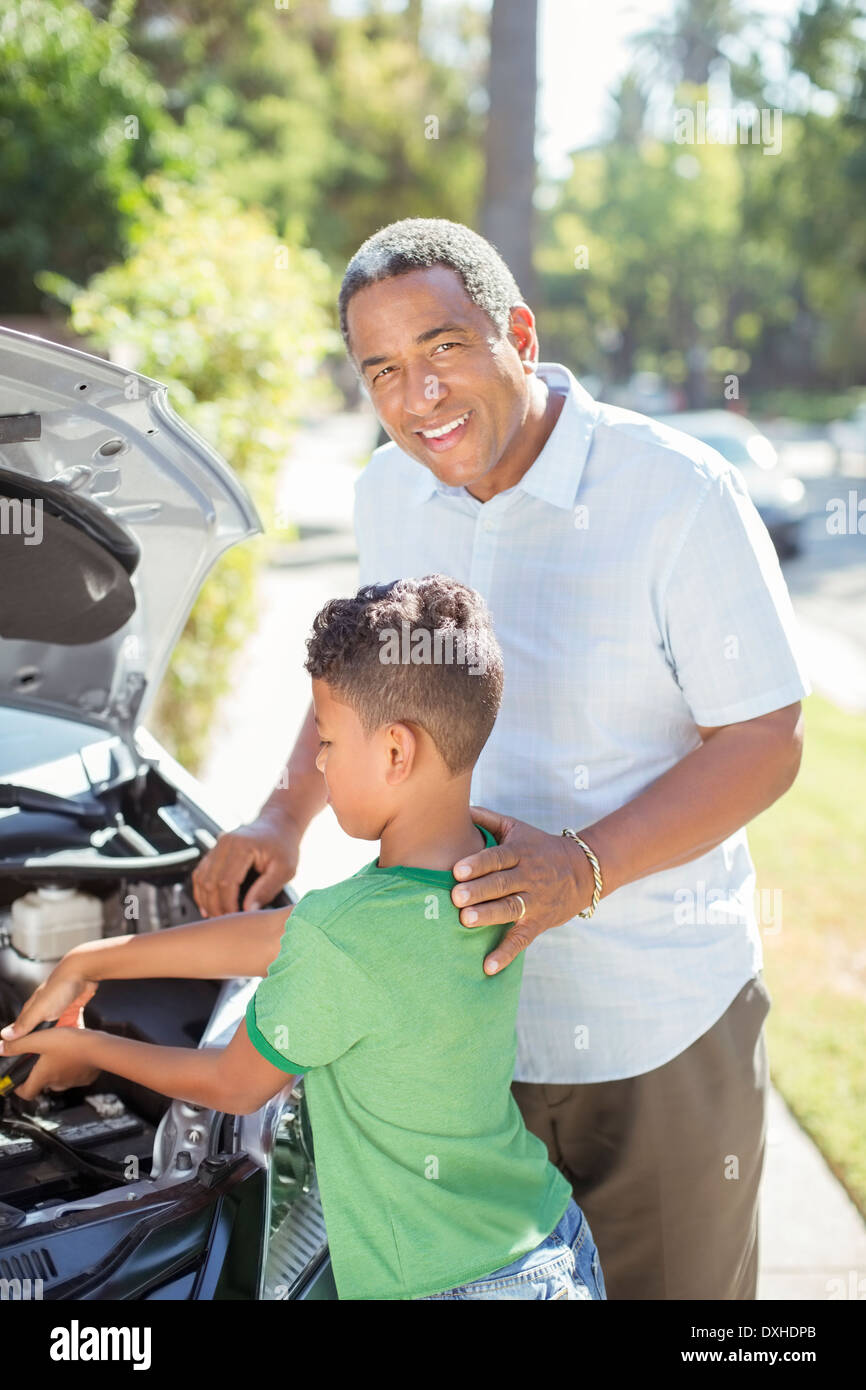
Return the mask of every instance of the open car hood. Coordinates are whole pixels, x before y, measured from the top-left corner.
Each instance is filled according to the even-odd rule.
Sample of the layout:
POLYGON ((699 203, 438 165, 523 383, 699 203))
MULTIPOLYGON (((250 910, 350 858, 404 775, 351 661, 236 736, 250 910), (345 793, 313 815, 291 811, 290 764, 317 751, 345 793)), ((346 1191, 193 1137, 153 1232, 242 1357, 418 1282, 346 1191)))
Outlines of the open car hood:
POLYGON ((160 383, 94 356, 7 329, 0 329, 0 703, 65 714, 110 728, 128 742, 158 688, 170 656, 206 575, 219 557, 234 544, 263 530, 247 492, 217 453, 175 414, 160 383))

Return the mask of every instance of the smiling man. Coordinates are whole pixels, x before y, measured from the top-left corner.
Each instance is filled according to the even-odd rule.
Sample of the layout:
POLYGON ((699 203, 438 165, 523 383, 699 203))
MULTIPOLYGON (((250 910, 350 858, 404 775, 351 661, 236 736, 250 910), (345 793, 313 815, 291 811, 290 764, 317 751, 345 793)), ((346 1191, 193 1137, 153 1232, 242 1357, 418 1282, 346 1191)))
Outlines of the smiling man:
MULTIPOLYGON (((504 656, 505 686, 500 714, 472 776, 474 810, 500 843, 455 864, 453 899, 466 926, 514 923, 484 966, 492 974, 526 949, 513 1091, 526 1120, 570 1181, 598 1242, 610 1299, 752 1299, 756 1291, 758 1187, 763 1162, 767 1068, 763 1023, 769 1008, 753 897, 755 882, 744 826, 788 789, 799 768, 806 678, 794 651, 791 606, 771 542, 736 472, 711 448, 635 414, 596 403, 561 363, 539 363, 534 316, 495 248, 466 227, 440 219, 405 219, 382 229, 361 246, 347 268, 339 297, 343 340, 391 442, 377 449, 357 484, 355 519, 362 585, 443 571, 478 590, 488 601, 504 656)), ((197 900, 204 913, 232 912, 245 873, 259 872, 243 906, 266 902, 295 871, 302 836, 326 797, 315 763, 318 741, 311 710, 279 785, 255 822, 223 837, 194 877, 197 900)))

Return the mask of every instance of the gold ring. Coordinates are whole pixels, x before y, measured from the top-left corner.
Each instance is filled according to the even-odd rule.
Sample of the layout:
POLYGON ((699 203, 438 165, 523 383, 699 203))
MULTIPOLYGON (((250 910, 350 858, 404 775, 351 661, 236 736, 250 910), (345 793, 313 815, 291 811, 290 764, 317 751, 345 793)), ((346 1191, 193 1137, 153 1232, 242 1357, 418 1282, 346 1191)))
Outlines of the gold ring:
POLYGON ((516 894, 514 895, 521 903, 522 910, 520 916, 515 920, 517 921, 521 920, 523 916, 526 912, 526 908, 524 900, 520 894, 516 894))

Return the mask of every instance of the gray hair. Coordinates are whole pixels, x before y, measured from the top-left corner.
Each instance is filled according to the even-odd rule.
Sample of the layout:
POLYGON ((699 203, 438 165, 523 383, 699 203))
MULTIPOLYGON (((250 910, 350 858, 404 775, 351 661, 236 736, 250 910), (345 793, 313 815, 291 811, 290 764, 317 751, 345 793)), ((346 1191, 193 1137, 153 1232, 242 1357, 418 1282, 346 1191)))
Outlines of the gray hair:
POLYGON ((381 228, 361 245, 349 262, 342 281, 338 299, 340 328, 347 353, 352 360, 347 321, 348 304, 355 293, 369 285, 416 270, 442 264, 460 274, 469 298, 488 316, 501 338, 509 329, 511 307, 525 301, 514 277, 499 253, 491 243, 467 226, 440 218, 406 218, 381 228))

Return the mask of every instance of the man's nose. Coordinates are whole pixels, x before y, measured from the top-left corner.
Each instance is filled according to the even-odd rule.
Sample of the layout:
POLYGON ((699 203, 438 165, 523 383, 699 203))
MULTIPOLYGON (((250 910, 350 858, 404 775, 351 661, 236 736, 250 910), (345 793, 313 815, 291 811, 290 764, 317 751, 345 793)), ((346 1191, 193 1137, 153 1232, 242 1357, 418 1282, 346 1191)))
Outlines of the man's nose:
POLYGON ((412 429, 422 428, 434 413, 445 394, 445 389, 436 373, 431 370, 429 363, 420 363, 415 366, 407 364, 403 376, 403 404, 405 413, 412 429))

